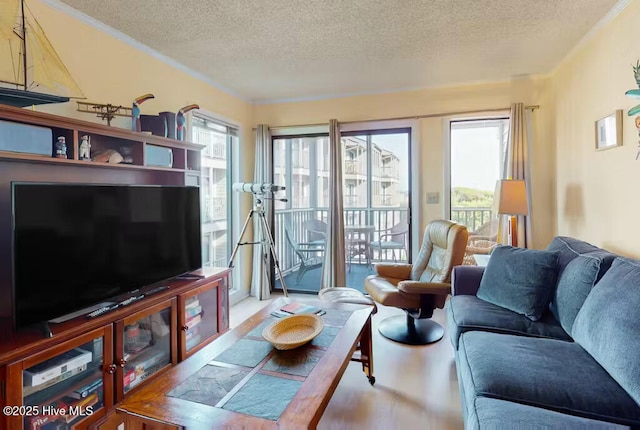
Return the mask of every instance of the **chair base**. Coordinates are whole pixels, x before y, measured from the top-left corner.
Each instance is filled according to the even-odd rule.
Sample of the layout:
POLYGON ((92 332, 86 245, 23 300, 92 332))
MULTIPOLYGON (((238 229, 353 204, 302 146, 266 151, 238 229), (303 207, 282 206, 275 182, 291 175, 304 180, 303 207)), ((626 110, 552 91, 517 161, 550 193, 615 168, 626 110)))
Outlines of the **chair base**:
POLYGON ((427 345, 439 341, 444 335, 444 330, 442 326, 430 319, 416 320, 409 315, 403 316, 402 315, 387 318, 379 323, 378 331, 385 337, 389 339, 403 344, 414 345, 427 345))

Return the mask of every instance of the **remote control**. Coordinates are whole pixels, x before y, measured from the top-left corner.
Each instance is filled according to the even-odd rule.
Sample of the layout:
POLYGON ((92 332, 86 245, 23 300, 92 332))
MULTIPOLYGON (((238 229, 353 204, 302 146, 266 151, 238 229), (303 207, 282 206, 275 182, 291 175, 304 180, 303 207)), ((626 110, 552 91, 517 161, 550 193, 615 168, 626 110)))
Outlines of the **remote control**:
POLYGON ((125 306, 131 303, 140 299, 144 298, 144 295, 139 295, 141 296, 134 296, 130 297, 119 303, 119 306, 125 306))
POLYGON ((117 305, 114 305, 110 306, 105 306, 101 308, 97 309, 93 311, 88 314, 87 315, 88 318, 92 318, 100 315, 106 312, 116 308, 119 306, 117 305))

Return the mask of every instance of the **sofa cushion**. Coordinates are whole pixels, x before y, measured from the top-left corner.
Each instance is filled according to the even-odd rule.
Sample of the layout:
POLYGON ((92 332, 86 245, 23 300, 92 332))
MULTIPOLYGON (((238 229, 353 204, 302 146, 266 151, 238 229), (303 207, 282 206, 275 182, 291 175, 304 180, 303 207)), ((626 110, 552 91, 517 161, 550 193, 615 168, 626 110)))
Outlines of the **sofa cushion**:
POLYGON ((594 285, 598 276, 600 270, 601 262, 599 258, 586 254, 578 256, 569 262, 559 276, 553 300, 550 307, 551 312, 560 323, 566 332, 571 333, 572 327, 575 319, 584 302, 594 285))
POLYGON ((581 416, 587 418, 635 426, 640 425, 640 407, 628 393, 577 343, 557 340, 508 335, 478 331, 462 333, 456 358, 467 410, 472 410, 476 397, 490 397, 581 416))
POLYGON ((578 314, 575 320, 572 332, 575 340, 599 362, 609 373, 639 404, 640 401, 640 262, 617 257, 610 268, 592 290, 578 314))
POLYGON ((555 252, 559 252, 558 263, 558 274, 560 275, 567 265, 571 261, 579 255, 586 254, 599 258, 602 262, 597 279, 598 281, 611 265, 613 261, 617 256, 614 254, 581 240, 569 237, 556 236, 545 250, 555 252))
POLYGON ((535 321, 541 318, 546 311, 556 286, 556 269, 558 253, 505 246, 499 246, 493 250, 492 255, 482 277, 477 295, 481 299, 524 315, 535 321))
POLYGON ((468 421, 467 430, 494 430, 508 428, 522 430, 539 430, 543 429, 550 430, 622 430, 627 429, 631 427, 561 413, 549 410, 487 397, 476 397, 473 412, 472 410, 468 421))
POLYGON ((523 315, 485 301, 475 296, 467 295, 461 296, 454 296, 449 299, 447 306, 447 326, 453 346, 457 349, 459 337, 463 332, 477 330, 537 337, 553 338, 571 341, 571 337, 564 331, 557 320, 547 311, 539 321, 533 321, 523 315))

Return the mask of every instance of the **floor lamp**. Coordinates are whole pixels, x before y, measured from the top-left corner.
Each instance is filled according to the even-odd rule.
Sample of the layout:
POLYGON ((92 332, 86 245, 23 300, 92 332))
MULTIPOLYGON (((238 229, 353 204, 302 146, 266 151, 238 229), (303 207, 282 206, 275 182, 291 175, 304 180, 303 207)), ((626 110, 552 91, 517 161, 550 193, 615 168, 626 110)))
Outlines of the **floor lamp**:
POLYGON ((494 201, 497 206, 494 212, 503 215, 510 215, 509 219, 508 236, 508 244, 515 247, 518 246, 517 241, 517 215, 528 215, 528 204, 527 199, 526 184, 525 180, 498 180, 496 184, 496 190, 494 196, 494 201))

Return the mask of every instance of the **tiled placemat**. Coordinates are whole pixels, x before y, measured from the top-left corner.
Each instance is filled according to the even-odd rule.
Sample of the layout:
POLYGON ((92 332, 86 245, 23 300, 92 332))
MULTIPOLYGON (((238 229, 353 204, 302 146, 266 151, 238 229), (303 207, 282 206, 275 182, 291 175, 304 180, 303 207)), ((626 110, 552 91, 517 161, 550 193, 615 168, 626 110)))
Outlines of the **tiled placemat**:
POLYGON ((171 390, 167 395, 173 397, 204 404, 214 406, 250 372, 244 370, 220 367, 212 365, 206 365, 197 372, 171 390))
POLYGON ((309 375, 319 360, 323 357, 324 351, 308 347, 307 345, 290 350, 282 351, 277 351, 263 367, 264 370, 272 371, 305 377, 309 375))
POLYGON ((273 317, 269 317, 264 321, 250 331, 248 332, 246 336, 251 337, 253 337, 262 338, 262 333, 265 328, 274 322, 278 320, 279 320, 279 318, 273 317))
POLYGON ((312 345, 326 348, 329 347, 340 330, 340 327, 324 326, 323 331, 315 338, 310 342, 312 345))
POLYGON ((225 404, 221 407, 225 409, 249 415, 273 420, 277 420, 293 398, 301 386, 303 382, 260 374, 256 374, 225 404))
POLYGON ((213 360, 233 364, 250 367, 255 367, 270 353, 273 348, 269 342, 262 340, 255 340, 243 338, 236 342, 232 346, 215 357, 213 360))

